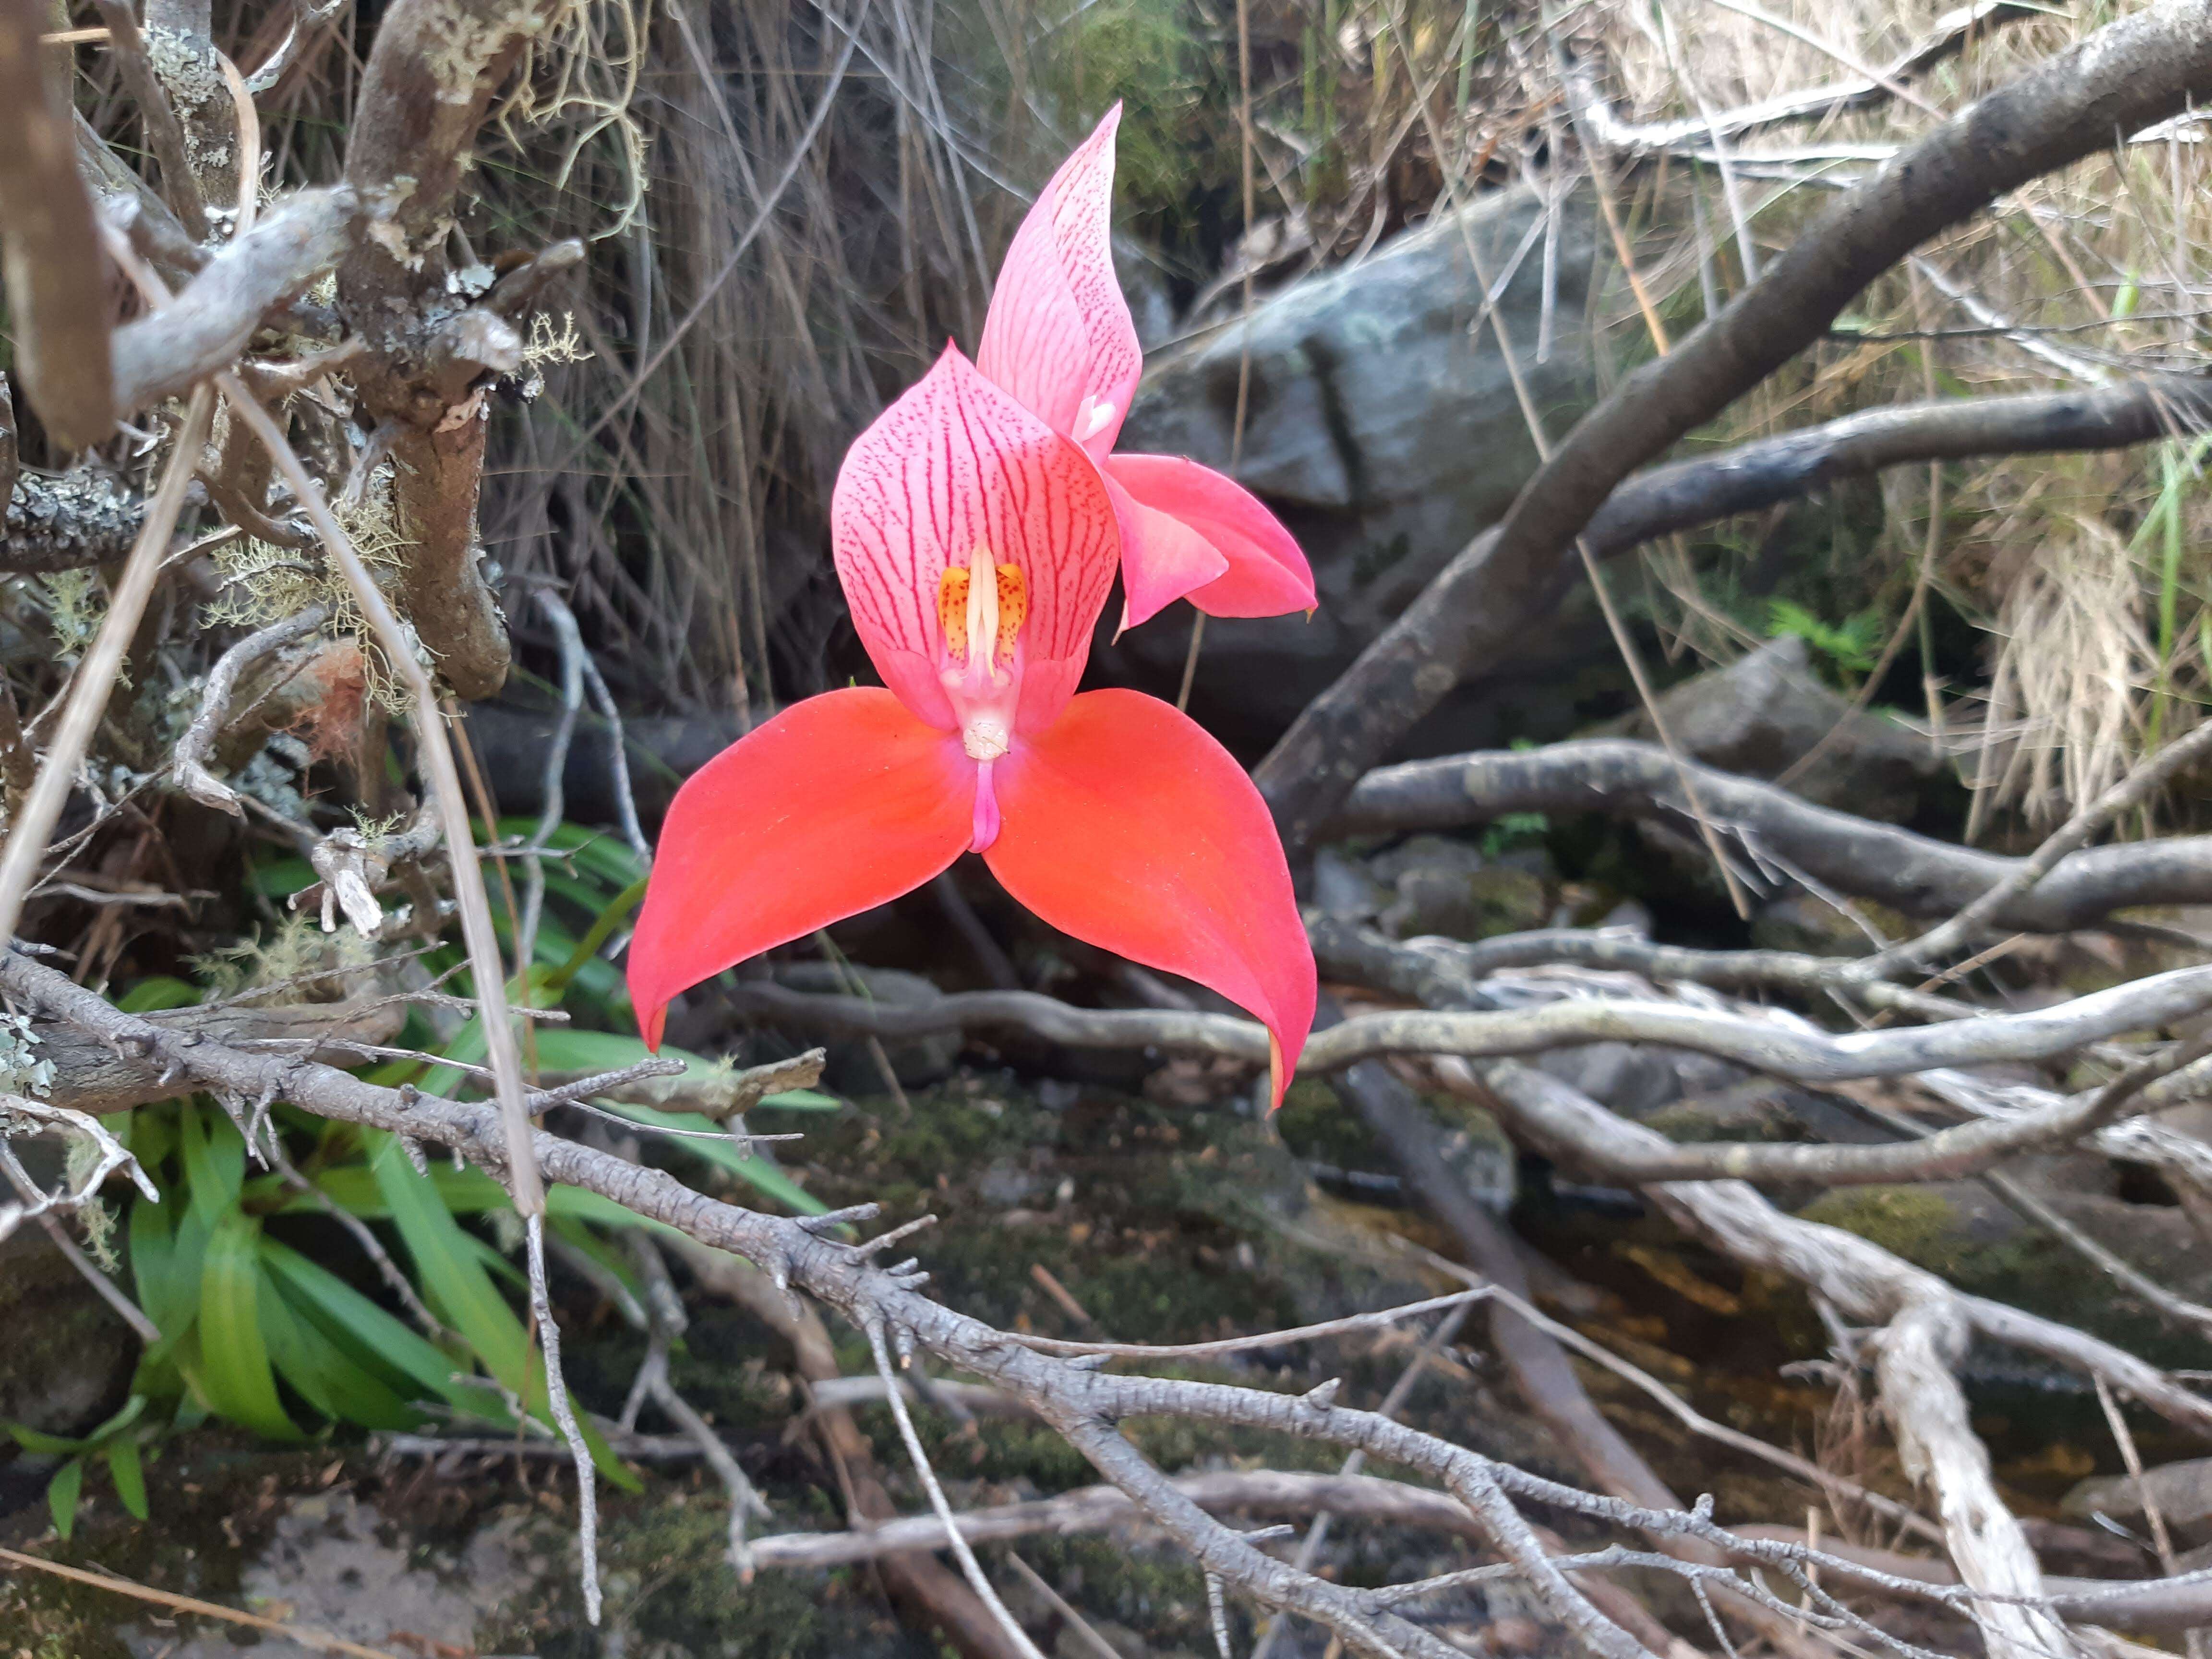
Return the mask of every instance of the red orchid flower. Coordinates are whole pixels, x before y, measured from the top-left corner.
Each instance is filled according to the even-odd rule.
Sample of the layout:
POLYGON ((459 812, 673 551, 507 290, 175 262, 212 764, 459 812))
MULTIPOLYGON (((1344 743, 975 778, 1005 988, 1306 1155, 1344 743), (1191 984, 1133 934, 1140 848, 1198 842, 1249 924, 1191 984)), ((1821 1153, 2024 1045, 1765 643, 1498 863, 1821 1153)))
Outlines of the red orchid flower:
POLYGON ((1098 465, 1121 530, 1125 628, 1140 623, 1180 597, 1216 617, 1258 617, 1315 609, 1316 593, 1310 566, 1291 535, 1253 495, 1224 476, 1182 457, 1111 453, 1140 375, 1142 361, 1133 323, 1111 264, 1109 215, 1119 103, 1048 182, 1011 244, 984 325, 975 367, 1098 465))
POLYGON ((756 954, 912 890, 973 849, 1012 896, 1054 927, 1142 964, 1196 980, 1255 1014, 1270 1031, 1275 1104, 1312 1024, 1316 974, 1279 842, 1260 794, 1226 750, 1171 705, 1127 690, 1073 694, 1124 547, 1109 487, 1091 459, 951 349, 859 438, 842 465, 831 503, 835 563, 860 638, 888 689, 842 689, 792 705, 720 755, 686 782, 672 805, 629 957, 629 981, 641 1030, 657 1048, 672 996, 756 954))

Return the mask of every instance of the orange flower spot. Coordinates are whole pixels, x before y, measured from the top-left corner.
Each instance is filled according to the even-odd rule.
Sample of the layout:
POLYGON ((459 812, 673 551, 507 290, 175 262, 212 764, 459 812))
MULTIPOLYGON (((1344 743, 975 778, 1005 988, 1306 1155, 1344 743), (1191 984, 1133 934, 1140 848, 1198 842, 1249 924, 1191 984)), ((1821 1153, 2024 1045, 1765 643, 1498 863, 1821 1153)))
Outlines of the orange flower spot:
POLYGON ((965 665, 968 656, 968 617, 970 581, 969 571, 963 566, 947 566, 940 578, 938 599, 941 630, 945 649, 954 662, 965 665))
POLYGON ((1028 597, 1024 573, 1018 565, 1009 562, 996 565, 996 579, 998 621, 994 649, 996 659, 1003 663, 1012 658, 1016 639, 1028 613, 1028 597))

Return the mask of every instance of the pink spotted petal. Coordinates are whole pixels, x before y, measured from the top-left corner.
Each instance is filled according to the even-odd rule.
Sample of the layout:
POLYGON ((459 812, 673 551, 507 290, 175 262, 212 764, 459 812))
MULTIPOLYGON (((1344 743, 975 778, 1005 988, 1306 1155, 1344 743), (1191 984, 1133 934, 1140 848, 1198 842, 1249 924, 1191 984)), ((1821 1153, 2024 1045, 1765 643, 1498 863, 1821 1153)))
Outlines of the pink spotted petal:
POLYGON ((948 731, 957 725, 936 674, 942 641, 938 600, 943 571, 984 548, 991 562, 1018 564, 1026 581, 1028 615, 1019 637, 1025 665, 1019 721, 1024 729, 1048 723, 1073 691, 1120 559, 1117 521, 1103 480, 1090 459, 949 347, 929 373, 888 408, 848 450, 832 495, 831 526, 835 563, 861 640, 885 684, 922 721, 948 731))
POLYGON ((1310 568, 1294 539, 1262 503, 1231 479, 1184 458, 1121 453, 1107 458, 1102 468, 1124 496, 1139 509, 1138 541, 1132 545, 1124 518, 1124 575, 1132 626, 1177 597, 1187 597, 1201 611, 1218 617, 1255 617, 1312 611, 1317 602, 1310 568), (1154 529, 1163 517, 1219 555, 1223 563, 1206 580, 1184 582, 1197 566, 1185 545, 1154 529), (1158 569, 1139 568, 1156 559, 1158 569))
POLYGON ((1011 244, 986 319, 976 360, 981 371, 1097 459, 1110 453, 1141 372, 1141 355, 1132 318, 1112 265, 1109 224, 1116 131, 1121 108, 1118 103, 1047 184, 1011 244))

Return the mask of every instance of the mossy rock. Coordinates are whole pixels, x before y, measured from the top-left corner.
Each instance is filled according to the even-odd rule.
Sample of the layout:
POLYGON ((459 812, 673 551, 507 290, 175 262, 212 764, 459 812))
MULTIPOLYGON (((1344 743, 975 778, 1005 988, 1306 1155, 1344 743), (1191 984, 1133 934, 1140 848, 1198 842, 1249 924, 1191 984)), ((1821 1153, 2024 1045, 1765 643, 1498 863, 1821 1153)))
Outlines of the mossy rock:
MULTIPOLYGON (((1961 1291, 1996 1300, 2088 1330, 2164 1365, 2202 1365, 2204 1357, 2201 1337, 2177 1333, 2074 1249, 2016 1212, 1979 1182, 1960 1182, 1843 1188, 1824 1194, 1799 1212, 1802 1218, 1842 1228, 1940 1275, 1961 1291)), ((2094 1239, 2181 1295, 2201 1300, 2212 1288, 2212 1263, 2183 1212, 2172 1206, 2135 1203, 2066 1187, 2045 1173, 2033 1177, 2038 1195, 2094 1239)))

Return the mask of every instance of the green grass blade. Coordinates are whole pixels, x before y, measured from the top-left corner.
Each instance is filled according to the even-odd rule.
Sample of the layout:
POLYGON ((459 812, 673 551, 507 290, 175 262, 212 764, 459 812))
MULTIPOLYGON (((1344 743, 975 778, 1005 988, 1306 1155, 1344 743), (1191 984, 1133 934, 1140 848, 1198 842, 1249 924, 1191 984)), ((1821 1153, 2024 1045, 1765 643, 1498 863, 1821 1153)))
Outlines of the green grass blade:
POLYGON ((234 1210, 218 1224, 210 1237, 202 1270, 198 1385, 212 1410, 271 1438, 292 1440, 302 1437, 279 1401, 259 1318, 260 1227, 258 1221, 234 1210))
POLYGON ((84 1475, 84 1460, 81 1455, 65 1462, 52 1479, 47 1488, 47 1498, 56 1531, 64 1541, 71 1538, 84 1475))
POLYGON ((141 1455, 137 1442, 125 1438, 107 1448, 105 1454, 113 1486, 126 1511, 142 1522, 149 1518, 149 1512, 141 1455))

